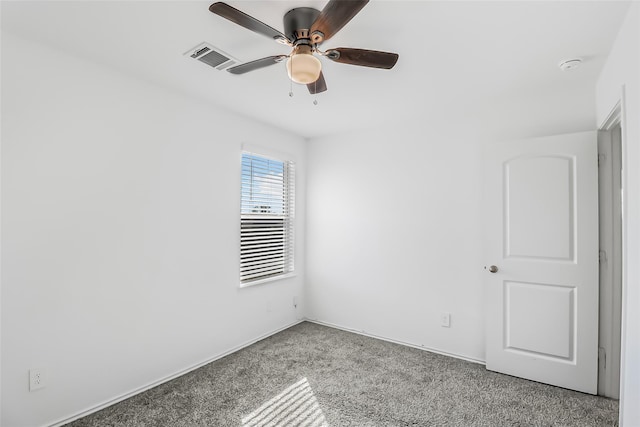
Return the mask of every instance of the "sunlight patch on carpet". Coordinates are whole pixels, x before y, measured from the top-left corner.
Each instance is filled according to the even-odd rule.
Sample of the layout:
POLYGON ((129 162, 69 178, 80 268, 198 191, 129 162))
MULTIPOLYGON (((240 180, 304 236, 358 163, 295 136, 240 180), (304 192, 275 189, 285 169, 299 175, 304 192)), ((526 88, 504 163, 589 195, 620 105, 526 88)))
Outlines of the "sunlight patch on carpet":
POLYGON ((289 426, 328 427, 325 417, 311 388, 306 377, 287 388, 282 392, 265 403, 248 415, 242 418, 242 427, 282 427, 289 426))

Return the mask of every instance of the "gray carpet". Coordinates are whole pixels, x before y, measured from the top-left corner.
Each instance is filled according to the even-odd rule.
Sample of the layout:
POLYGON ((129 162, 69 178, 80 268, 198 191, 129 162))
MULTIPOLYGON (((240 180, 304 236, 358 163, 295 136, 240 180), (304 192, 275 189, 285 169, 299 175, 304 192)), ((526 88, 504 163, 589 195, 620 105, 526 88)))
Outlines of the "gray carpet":
POLYGON ((306 322, 295 326, 174 380, 72 423, 68 426, 223 426, 246 427, 281 426, 363 426, 617 426, 618 402, 487 371, 479 365, 306 322))

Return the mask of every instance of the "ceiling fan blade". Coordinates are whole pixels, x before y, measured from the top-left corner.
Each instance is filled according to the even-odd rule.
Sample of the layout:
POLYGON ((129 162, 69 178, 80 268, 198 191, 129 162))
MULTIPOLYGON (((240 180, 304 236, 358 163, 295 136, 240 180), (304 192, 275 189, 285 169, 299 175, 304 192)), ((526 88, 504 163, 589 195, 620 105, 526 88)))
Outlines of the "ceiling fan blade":
POLYGON ((233 74, 242 74, 262 68, 275 64, 280 62, 288 56, 285 55, 277 55, 263 58, 242 64, 232 67, 228 68, 227 71, 233 74))
POLYGON ((369 67, 387 69, 393 68, 399 58, 399 54, 386 52, 362 49, 350 48, 335 48, 326 51, 326 57, 336 62, 369 67))
POLYGON ((313 23, 311 27, 311 34, 315 31, 321 32, 322 36, 320 39, 312 38, 313 41, 317 43, 323 40, 327 40, 333 36, 345 25, 367 4, 369 0, 330 0, 313 23))
POLYGON ((223 2, 217 2, 212 4, 209 8, 211 12, 229 20, 252 31, 275 40, 289 40, 286 36, 279 31, 241 11, 223 2))
POLYGON ((322 72, 321 71, 319 77, 315 82, 307 84, 307 87, 310 93, 310 94, 314 94, 323 92, 327 90, 326 82, 325 80, 322 72))

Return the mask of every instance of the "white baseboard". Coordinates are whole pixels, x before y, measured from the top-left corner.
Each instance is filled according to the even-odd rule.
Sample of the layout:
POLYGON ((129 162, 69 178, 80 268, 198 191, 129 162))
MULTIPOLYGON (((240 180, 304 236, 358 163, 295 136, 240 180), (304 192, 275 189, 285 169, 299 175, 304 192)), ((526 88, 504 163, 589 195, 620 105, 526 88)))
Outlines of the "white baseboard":
POLYGON ((483 360, 463 355, 448 352, 421 345, 418 345, 381 336, 350 328, 328 322, 306 318, 305 320, 309 322, 357 334, 389 342, 422 350, 454 358, 459 359, 478 364, 484 365, 487 363, 483 360))
POLYGON ((69 417, 56 421, 51 424, 46 424, 45 427, 58 427, 76 420, 91 414, 122 401, 169 381, 186 374, 203 366, 240 350, 275 334, 298 324, 307 319, 299 319, 292 323, 262 335, 216 355, 172 374, 166 377, 157 380, 118 396, 103 402, 97 405, 79 412, 69 417))

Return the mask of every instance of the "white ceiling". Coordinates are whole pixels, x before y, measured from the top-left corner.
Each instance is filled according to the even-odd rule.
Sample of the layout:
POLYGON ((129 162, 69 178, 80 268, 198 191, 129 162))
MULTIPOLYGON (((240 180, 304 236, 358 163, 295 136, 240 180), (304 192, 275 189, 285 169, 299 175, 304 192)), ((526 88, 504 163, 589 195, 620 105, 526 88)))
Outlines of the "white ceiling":
MULTIPOLYGON (((244 115, 310 138, 325 134, 373 126, 383 121, 422 120, 431 112, 454 109, 459 114, 473 115, 498 105, 508 109, 511 102, 548 95, 547 100, 580 91, 593 91, 595 82, 630 2, 600 1, 507 2, 409 1, 371 1, 356 17, 321 47, 356 47, 400 53, 399 61, 393 70, 369 69, 322 60, 328 91, 314 97, 302 86, 294 85, 294 98, 289 98, 289 86, 284 63, 238 76, 216 70, 182 55, 205 40, 244 62, 272 55, 288 53, 288 48, 236 25, 208 11, 209 1, 2 1, 2 30, 30 40, 37 41, 180 92, 196 96, 244 115), (557 66, 560 60, 578 56, 585 60, 583 67, 572 72, 561 72, 557 66)), ((306 6, 322 9, 326 2, 321 0, 251 1, 228 0, 229 4, 281 31, 283 13, 294 7, 306 6)))

